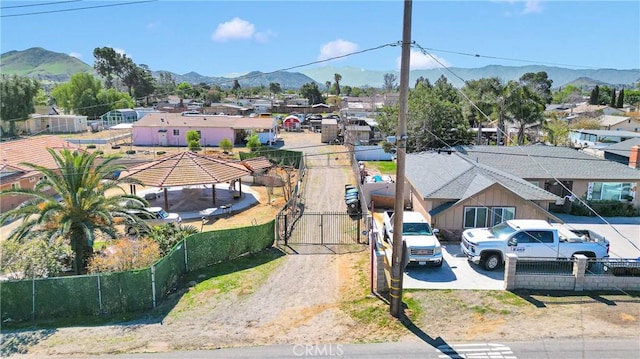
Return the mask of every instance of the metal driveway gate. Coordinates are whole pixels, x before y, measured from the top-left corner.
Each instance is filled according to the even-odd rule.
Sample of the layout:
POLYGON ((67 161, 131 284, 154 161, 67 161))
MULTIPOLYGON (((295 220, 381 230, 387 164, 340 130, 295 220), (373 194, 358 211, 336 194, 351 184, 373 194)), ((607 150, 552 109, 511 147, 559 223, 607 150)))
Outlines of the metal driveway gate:
POLYGON ((278 245, 303 244, 326 245, 355 244, 359 242, 359 235, 361 228, 361 215, 354 216, 344 212, 306 212, 302 213, 281 213, 277 215, 276 226, 278 245))

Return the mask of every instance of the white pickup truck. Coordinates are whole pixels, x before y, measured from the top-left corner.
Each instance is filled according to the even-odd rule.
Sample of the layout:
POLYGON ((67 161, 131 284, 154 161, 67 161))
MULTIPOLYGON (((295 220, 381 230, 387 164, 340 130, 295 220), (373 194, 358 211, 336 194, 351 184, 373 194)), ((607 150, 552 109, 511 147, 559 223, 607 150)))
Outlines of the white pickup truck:
POLYGON ((462 252, 471 261, 482 266, 485 270, 493 270, 503 264, 507 253, 514 253, 519 257, 545 258, 552 259, 568 259, 577 254, 582 254, 590 258, 604 258, 609 256, 609 241, 601 235, 590 230, 574 230, 558 224, 553 225, 543 220, 535 220, 521 219, 505 221, 490 228, 480 228, 468 229, 462 232, 461 247, 462 252))
MULTIPOLYGON (((432 229, 423 215, 418 212, 406 211, 403 214, 403 223, 402 236, 403 240, 406 244, 408 261, 407 264, 431 265, 442 266, 443 260, 441 245, 435 234, 438 233, 438 229, 432 229)), ((383 232, 384 238, 392 244, 393 240, 393 231, 394 211, 390 210, 383 213, 383 232)))

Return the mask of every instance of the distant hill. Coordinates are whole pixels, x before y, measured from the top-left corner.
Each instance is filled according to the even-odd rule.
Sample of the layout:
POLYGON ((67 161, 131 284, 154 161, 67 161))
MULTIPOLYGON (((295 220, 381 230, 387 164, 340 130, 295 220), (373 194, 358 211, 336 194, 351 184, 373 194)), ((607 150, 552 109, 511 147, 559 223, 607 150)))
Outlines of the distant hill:
MULTIPOLYGON (((177 82, 217 84, 224 88, 232 87, 234 79, 238 79, 242 87, 264 86, 268 88, 270 83, 279 83, 283 89, 297 89, 307 83, 317 82, 322 90, 326 81, 332 82, 336 73, 342 76, 341 84, 356 87, 382 87, 385 73, 393 73, 399 78, 399 71, 375 71, 352 67, 339 67, 325 66, 297 72, 286 72, 264 73, 256 71, 237 77, 207 76, 191 72, 182 75, 170 72, 177 82)), ((585 88, 601 85, 612 85, 618 87, 635 87, 640 79, 640 69, 625 70, 607 69, 570 69, 557 67, 533 65, 520 67, 510 66, 491 65, 480 68, 449 68, 453 73, 465 80, 471 80, 490 77, 498 77, 504 81, 516 80, 525 73, 545 71, 553 81, 553 87, 556 88, 571 84, 585 88)), ((67 82, 73 74, 80 72, 96 73, 92 67, 78 59, 65 54, 51 51, 39 47, 20 51, 11 51, 0 55, 0 73, 5 74, 13 74, 32 77, 51 82, 67 82)), ((464 83, 448 72, 435 69, 430 70, 413 70, 410 75, 410 88, 414 85, 416 80, 421 76, 434 82, 445 72, 453 85, 459 87, 464 83)), ((151 71, 156 78, 160 71, 151 71)))
POLYGON ((315 82, 314 80, 303 74, 296 72, 284 72, 270 73, 266 74, 258 71, 251 72, 247 74, 237 77, 211 77, 192 72, 182 75, 167 71, 152 71, 152 75, 158 79, 160 72, 169 72, 177 83, 184 82, 192 84, 205 83, 218 85, 223 88, 231 88, 235 79, 237 79, 241 87, 255 87, 264 86, 268 88, 270 83, 280 83, 282 90, 293 89, 298 89, 307 83, 315 82))
MULTIPOLYGON (((517 67, 511 66, 490 65, 480 68, 448 68, 454 73, 465 80, 476 80, 482 78, 497 77, 506 82, 510 80, 518 80, 524 73, 545 71, 552 80, 554 88, 561 87, 579 78, 590 78, 598 84, 605 84, 618 86, 627 85, 635 85, 640 79, 640 69, 627 70, 605 69, 571 69, 556 67, 534 65, 517 67)), ((342 85, 355 86, 361 87, 367 85, 371 87, 381 87, 384 82, 384 74, 393 72, 399 80, 399 71, 374 71, 351 67, 337 67, 327 66, 302 71, 302 73, 322 84, 328 81, 333 81, 335 72, 342 76, 342 85)), ((430 80, 432 83, 444 74, 454 86, 461 87, 464 83, 446 70, 432 69, 428 70, 413 70, 410 74, 410 88, 414 85, 416 80, 421 76, 430 80)))
POLYGON ((40 47, 36 47, 21 51, 10 51, 0 55, 0 73, 4 74, 25 76, 35 78, 47 82, 68 82, 72 74, 83 72, 95 73, 92 67, 78 59, 63 53, 52 52, 40 47))

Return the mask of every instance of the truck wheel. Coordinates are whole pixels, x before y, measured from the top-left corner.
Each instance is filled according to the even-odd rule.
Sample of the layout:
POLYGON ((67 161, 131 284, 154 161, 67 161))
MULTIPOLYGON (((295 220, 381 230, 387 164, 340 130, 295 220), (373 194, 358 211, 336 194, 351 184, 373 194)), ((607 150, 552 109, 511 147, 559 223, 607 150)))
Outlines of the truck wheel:
POLYGON ((483 255, 481 259, 480 264, 484 269, 490 271, 494 270, 499 267, 501 263, 501 259, 500 255, 495 253, 490 253, 492 254, 483 255))

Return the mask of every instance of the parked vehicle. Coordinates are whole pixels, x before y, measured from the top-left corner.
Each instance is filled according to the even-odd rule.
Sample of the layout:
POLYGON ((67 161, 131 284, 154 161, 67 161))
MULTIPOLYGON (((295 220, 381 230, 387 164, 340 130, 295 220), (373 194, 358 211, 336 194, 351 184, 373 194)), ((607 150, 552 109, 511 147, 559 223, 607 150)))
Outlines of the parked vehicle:
MULTIPOLYGON (((432 229, 428 222, 421 213, 412 211, 404 211, 403 217, 402 239, 406 244, 408 259, 408 264, 431 265, 442 266, 443 260, 441 245, 436 236, 438 229, 432 229)), ((384 212, 383 217, 383 234, 386 240, 393 245, 394 221, 394 210, 389 210, 384 212)))
POLYGON ((469 260, 481 266, 487 270, 493 270, 503 264, 507 253, 515 253, 519 257, 558 259, 568 259, 578 254, 582 254, 590 258, 602 259, 609 256, 609 241, 599 234, 590 230, 579 230, 571 229, 563 225, 554 225, 542 220, 521 219, 505 221, 490 228, 480 228, 468 229, 462 232, 461 249, 469 260))
POLYGON ((359 191, 357 187, 348 183, 345 187, 345 203, 347 207, 347 212, 352 215, 356 215, 361 213, 361 208, 360 204, 359 191))
POLYGON ((160 207, 148 207, 150 208, 134 209, 129 209, 126 211, 134 220, 132 221, 128 221, 125 227, 125 232, 130 235, 137 235, 141 233, 148 232, 149 227, 171 223, 179 225, 182 220, 178 213, 169 213, 160 207))

